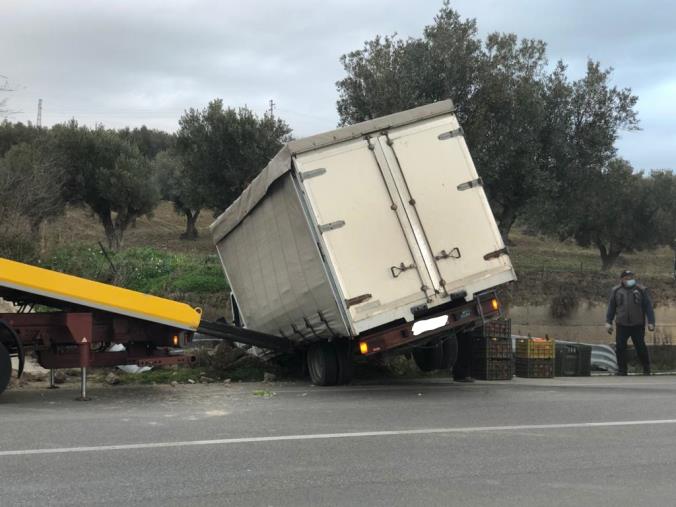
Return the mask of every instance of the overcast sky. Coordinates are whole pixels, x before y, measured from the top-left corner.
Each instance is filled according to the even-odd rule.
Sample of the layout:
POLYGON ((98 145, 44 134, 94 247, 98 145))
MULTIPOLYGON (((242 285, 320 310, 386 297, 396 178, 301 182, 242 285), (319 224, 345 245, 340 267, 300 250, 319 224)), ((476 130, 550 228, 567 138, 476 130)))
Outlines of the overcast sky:
MULTIPOLYGON (((0 95, 16 113, 10 119, 35 122, 39 97, 43 99, 43 125, 50 125, 72 118, 89 125, 99 122, 111 127, 146 126, 174 131, 181 113, 188 107, 202 107, 218 96, 229 106, 247 105, 261 114, 273 98, 277 114, 289 122, 297 138, 333 128, 337 125, 335 82, 343 76, 339 55, 358 48, 378 33, 418 37, 441 6, 441 0, 329 0, 245 1, 173 0, 0 0, 0 72, 16 91, 0 95)), ((464 16, 476 18, 482 34, 498 30, 547 41, 550 62, 562 59, 569 64, 571 77, 581 77, 588 56, 615 68, 614 83, 621 87, 631 87, 639 97, 638 109, 643 131, 623 134, 619 144, 620 155, 630 160, 637 169, 676 168, 676 2, 661 0, 508 0, 456 0, 450 4, 464 16)))

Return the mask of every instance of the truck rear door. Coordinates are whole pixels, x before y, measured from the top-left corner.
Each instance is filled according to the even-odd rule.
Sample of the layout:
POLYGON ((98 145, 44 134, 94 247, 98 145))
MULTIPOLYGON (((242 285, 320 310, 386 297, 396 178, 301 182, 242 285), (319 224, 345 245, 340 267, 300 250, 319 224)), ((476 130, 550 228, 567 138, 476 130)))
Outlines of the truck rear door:
POLYGON ((376 153, 375 146, 367 139, 356 139, 296 156, 294 164, 299 173, 317 227, 323 239, 333 272, 352 318, 357 332, 401 317, 401 308, 427 302, 433 293, 432 284, 420 249, 412 234, 405 212, 401 204, 390 171, 381 165, 385 163, 381 153, 376 153))
POLYGON ((504 245, 460 128, 453 114, 390 130, 378 136, 378 143, 384 154, 410 220, 421 232, 422 240, 432 255, 425 256, 436 289, 449 293, 462 288, 470 280, 488 276, 492 273, 511 271, 510 259, 505 255, 504 245))

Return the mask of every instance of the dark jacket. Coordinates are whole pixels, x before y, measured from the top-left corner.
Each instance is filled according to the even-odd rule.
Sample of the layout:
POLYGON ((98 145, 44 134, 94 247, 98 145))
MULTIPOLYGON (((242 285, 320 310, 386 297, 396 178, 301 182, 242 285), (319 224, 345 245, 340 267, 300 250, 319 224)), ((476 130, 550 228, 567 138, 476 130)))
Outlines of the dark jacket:
POLYGON ((655 317, 652 302, 647 288, 638 284, 631 288, 620 285, 616 286, 611 290, 607 312, 606 321, 611 324, 615 318, 616 325, 625 326, 641 326, 645 325, 646 317, 649 324, 655 325, 655 317))

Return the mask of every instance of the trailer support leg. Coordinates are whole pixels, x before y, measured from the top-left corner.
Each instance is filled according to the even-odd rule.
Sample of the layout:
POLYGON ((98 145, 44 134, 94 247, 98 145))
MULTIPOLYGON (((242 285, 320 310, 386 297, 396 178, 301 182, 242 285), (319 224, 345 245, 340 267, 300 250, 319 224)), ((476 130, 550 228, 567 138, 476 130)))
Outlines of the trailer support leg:
POLYGON ((49 384, 48 389, 57 389, 58 387, 55 383, 55 369, 51 368, 49 372, 49 384))
POLYGON ((90 345, 87 340, 85 340, 79 344, 80 365, 81 369, 81 373, 80 377, 81 383, 81 393, 78 399, 80 401, 90 401, 86 394, 87 380, 87 367, 90 363, 91 359, 91 352, 90 345))
POLYGON ((91 399, 86 396, 87 378, 87 368, 82 366, 81 371, 81 388, 80 386, 81 391, 80 396, 78 399, 80 401, 88 401, 91 399))
POLYGON ((88 401, 86 394, 87 368, 91 363, 91 344, 93 332, 93 319, 92 314, 88 313, 77 314, 69 312, 66 316, 66 325, 78 346, 79 352, 79 365, 81 369, 81 394, 78 400, 83 401, 88 401))

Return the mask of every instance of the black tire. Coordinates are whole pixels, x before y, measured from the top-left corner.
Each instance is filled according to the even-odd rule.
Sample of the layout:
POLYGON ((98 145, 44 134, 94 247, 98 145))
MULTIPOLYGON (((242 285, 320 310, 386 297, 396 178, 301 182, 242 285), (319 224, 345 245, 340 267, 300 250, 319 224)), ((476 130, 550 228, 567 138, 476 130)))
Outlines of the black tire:
POLYGON ((308 369, 312 383, 319 386, 325 386, 336 385, 338 381, 338 360, 335 346, 326 342, 319 342, 311 345, 307 352, 307 361, 308 369))
POLYGON ((10 378, 12 369, 10 355, 6 347, 0 342, 0 394, 4 391, 9 383, 10 378))
POLYGON ((443 357, 443 347, 441 341, 437 340, 417 348, 413 349, 413 357, 416 364, 421 371, 426 372, 430 372, 436 370, 441 369, 443 357))
POLYGON ((353 377, 354 369, 352 341, 343 341, 341 342, 334 342, 336 351, 338 369, 337 384, 340 385, 349 384, 353 377))
POLYGON ((455 364, 458 357, 458 344, 456 335, 450 335, 442 340, 442 357, 440 367, 440 369, 445 370, 451 370, 455 364))

